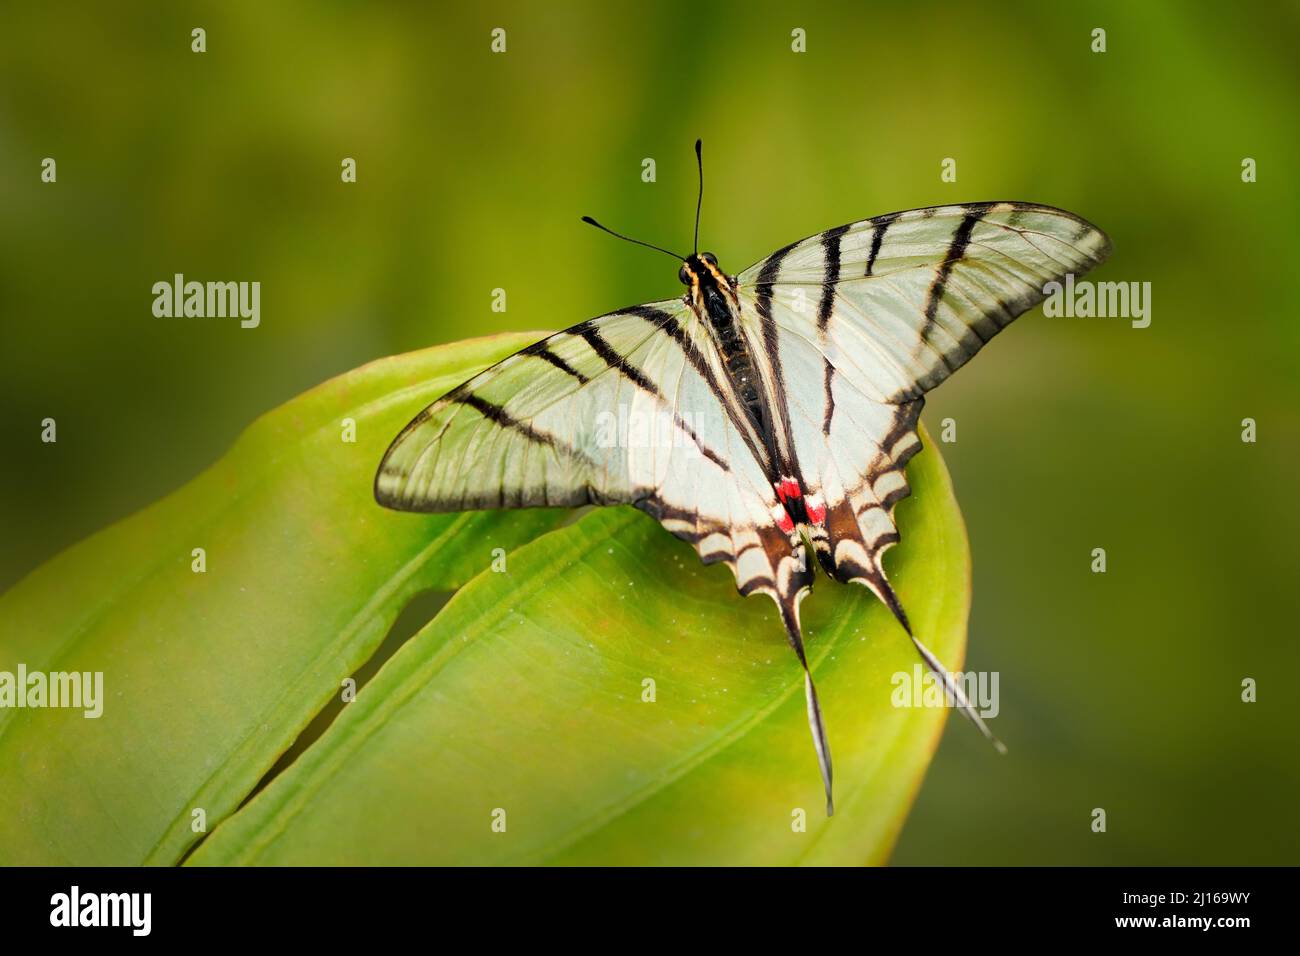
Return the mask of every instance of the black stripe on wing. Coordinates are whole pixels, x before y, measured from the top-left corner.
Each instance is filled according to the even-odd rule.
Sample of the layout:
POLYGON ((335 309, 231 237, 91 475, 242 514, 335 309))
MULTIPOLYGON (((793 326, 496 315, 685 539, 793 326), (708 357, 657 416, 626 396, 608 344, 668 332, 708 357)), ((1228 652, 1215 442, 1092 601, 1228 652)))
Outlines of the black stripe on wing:
MULTIPOLYGON (((994 203, 972 203, 963 205, 966 212, 955 231, 945 256, 927 293, 924 309, 924 324, 921 331, 921 338, 924 343, 931 344, 931 334, 935 327, 937 312, 949 278, 955 265, 964 258, 975 226, 994 203)), ((951 371, 955 371, 966 357, 975 353, 986 340, 979 336, 974 336, 980 341, 970 344, 968 338, 976 334, 967 326, 967 341, 960 344, 967 350, 968 356, 963 356, 956 366, 948 354, 935 349, 951 371)))
POLYGON ((533 356, 543 359, 554 367, 576 379, 580 384, 584 385, 591 381, 589 377, 576 370, 560 356, 549 349, 548 340, 542 340, 521 350, 521 354, 533 356))
POLYGON ((612 347, 602 336, 594 324, 587 323, 574 329, 587 343, 609 368, 618 372, 643 391, 659 399, 663 398, 658 388, 642 372, 616 351, 612 347))
MULTIPOLYGON (((731 390, 729 384, 725 388, 686 331, 674 316, 649 306, 641 306, 626 310, 630 314, 638 315, 670 337, 682 352, 695 373, 702 379, 721 407, 729 421, 745 442, 748 449, 755 459, 766 471, 768 457, 765 450, 758 442, 740 408, 739 399, 731 390)), ((721 458, 706 449, 704 453, 722 464, 721 458)), ((685 423, 678 423, 685 429, 685 423)))
POLYGON ((760 320, 762 343, 772 378, 768 403, 773 419, 773 431, 780 430, 780 440, 775 441, 773 450, 779 457, 777 465, 782 476, 792 477, 803 484, 795 454, 795 447, 790 428, 785 379, 779 351, 779 331, 772 310, 773 287, 779 275, 782 261, 800 243, 796 242, 786 246, 771 255, 764 263, 754 286, 755 308, 760 320))
MULTIPOLYGON (((817 317, 817 326, 824 356, 826 335, 836 296, 835 285, 839 280, 841 263, 840 258, 841 237, 850 229, 848 224, 823 232, 821 239, 824 252, 824 275, 817 317)), ((824 406, 822 430, 824 435, 829 435, 834 411, 833 381, 835 368, 828 359, 823 358, 824 364, 823 386, 824 396, 824 406)))
POLYGON ((903 213, 895 212, 876 217, 870 220, 873 228, 872 240, 865 269, 864 276, 872 276, 875 263, 878 257, 887 229, 903 213))
MULTIPOLYGON (((731 472, 731 466, 721 454, 704 444, 695 429, 684 420, 676 407, 648 377, 625 357, 618 354, 593 326, 581 327, 578 333, 605 363, 608 368, 616 371, 641 390, 659 400, 670 411, 675 426, 690 438, 702 454, 725 472, 731 472)), ((658 331, 666 332, 666 326, 671 325, 674 332, 680 333, 675 318, 666 312, 649 307, 640 306, 625 310, 623 314, 637 315, 655 323, 658 331)), ((672 332, 665 333, 676 338, 672 332)))

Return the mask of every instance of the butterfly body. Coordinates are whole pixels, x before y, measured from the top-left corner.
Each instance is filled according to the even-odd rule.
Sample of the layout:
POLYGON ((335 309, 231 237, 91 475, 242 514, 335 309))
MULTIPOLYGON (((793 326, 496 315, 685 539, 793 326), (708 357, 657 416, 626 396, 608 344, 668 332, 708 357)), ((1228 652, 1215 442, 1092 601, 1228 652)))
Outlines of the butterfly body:
POLYGON ((769 438, 770 418, 764 405, 753 361, 741 333, 738 317, 740 302, 735 290, 735 279, 723 273, 711 253, 691 256, 684 260, 678 277, 690 288, 683 300, 693 311, 697 319, 711 328, 716 347, 743 407, 752 424, 764 438, 769 438))
POLYGON ((1087 271, 1105 258, 1110 245, 1102 231, 1070 213, 1028 202, 984 202, 905 211, 843 225, 784 247, 736 276, 725 274, 710 253, 682 257, 679 278, 688 288, 683 297, 623 309, 576 325, 501 361, 422 411, 394 441, 376 473, 375 498, 386 507, 417 511, 629 503, 654 516, 669 532, 693 545, 704 563, 725 562, 742 594, 772 597, 804 674, 808 718, 831 812, 831 759, 799 623, 799 605, 813 582, 809 543, 826 573, 838 581, 866 586, 885 603, 948 693, 987 736, 993 738, 948 672, 917 638, 884 571, 883 554, 900 539, 893 508, 909 493, 905 465, 921 446, 916 427, 926 392, 943 381, 1018 315, 1042 301, 1044 284, 1087 271), (663 420, 673 439, 670 443, 610 441, 602 423, 617 411, 663 420))
POLYGON ((743 333, 744 323, 736 278, 723 273, 712 253, 691 255, 683 261, 678 277, 689 287, 683 301, 693 312, 697 320, 711 329, 715 346, 736 397, 758 439, 763 453, 762 462, 779 500, 779 505, 773 509, 773 522, 785 533, 792 534, 799 521, 794 514, 803 515, 799 482, 786 474, 778 474, 779 453, 773 432, 774 416, 766 398, 773 391, 769 383, 764 382, 743 333))

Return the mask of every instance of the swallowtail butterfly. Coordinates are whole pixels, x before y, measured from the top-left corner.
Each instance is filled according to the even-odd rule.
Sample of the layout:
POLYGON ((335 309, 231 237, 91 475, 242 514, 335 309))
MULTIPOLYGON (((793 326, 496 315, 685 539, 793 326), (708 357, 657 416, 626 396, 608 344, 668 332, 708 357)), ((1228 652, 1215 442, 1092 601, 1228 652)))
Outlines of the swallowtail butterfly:
POLYGON ((1001 748, 945 668, 914 633, 883 569, 883 554, 901 539, 892 512, 910 490, 903 469, 920 447, 916 424, 927 392, 944 381, 1012 320, 1045 299, 1044 284, 1085 273, 1107 257, 1111 244, 1100 229, 1061 209, 1023 202, 982 202, 914 209, 850 223, 787 245, 736 275, 726 274, 712 254, 697 252, 704 177, 697 143, 700 183, 693 254, 684 256, 632 239, 679 259, 685 295, 612 312, 561 331, 497 363, 421 411, 394 440, 375 475, 375 498, 384 507, 415 512, 617 504, 634 504, 695 547, 704 563, 726 562, 742 595, 766 594, 776 603, 789 642, 804 669, 807 714, 826 792, 828 814, 833 812, 831 755, 801 636, 798 607, 814 580, 806 550, 811 548, 826 573, 840 582, 863 584, 886 604, 951 697, 988 738, 1001 748), (667 424, 673 441, 608 441, 607 420, 620 408, 667 424))

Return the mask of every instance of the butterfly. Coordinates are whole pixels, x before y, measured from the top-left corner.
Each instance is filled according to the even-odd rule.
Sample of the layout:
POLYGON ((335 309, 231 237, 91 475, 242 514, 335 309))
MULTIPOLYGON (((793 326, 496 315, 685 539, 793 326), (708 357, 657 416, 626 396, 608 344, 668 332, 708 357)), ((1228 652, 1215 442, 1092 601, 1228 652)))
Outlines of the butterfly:
POLYGON ((889 608, 949 697, 999 749, 1003 749, 945 668, 915 634, 882 566, 885 551, 900 540, 893 509, 910 491, 904 468, 922 446, 916 428, 926 393, 947 379, 998 332, 1045 298, 1044 285, 1084 273, 1107 258, 1111 243, 1100 229, 1064 210, 1026 202, 979 202, 915 209, 848 223, 785 246, 736 275, 725 273, 713 253, 697 251, 703 192, 701 143, 695 143, 700 179, 693 254, 687 256, 591 225, 677 258, 685 295, 618 310, 580 323, 510 355, 423 409, 395 438, 379 465, 373 492, 381 506, 414 512, 630 504, 650 514, 669 532, 693 545, 704 563, 724 562, 742 595, 765 594, 775 601, 789 643, 803 668, 807 714, 830 815, 833 811, 831 753, 801 634, 799 607, 814 581, 809 552, 831 578, 867 587, 889 608))

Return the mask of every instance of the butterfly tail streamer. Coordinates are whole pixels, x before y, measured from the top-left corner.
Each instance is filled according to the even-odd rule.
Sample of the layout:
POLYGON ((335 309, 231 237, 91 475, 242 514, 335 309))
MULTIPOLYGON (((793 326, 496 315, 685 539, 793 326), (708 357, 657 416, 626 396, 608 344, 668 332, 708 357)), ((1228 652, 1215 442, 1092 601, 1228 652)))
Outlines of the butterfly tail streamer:
POLYGON ((920 640, 909 631, 909 636, 917 650, 932 672, 938 676, 943 684, 946 693, 951 699, 956 701, 963 714, 972 722, 1000 754, 1007 754, 1007 746, 993 734, 964 693, 959 684, 954 681, 944 666, 920 640))
POLYGON ((971 721, 999 753, 1006 754, 1008 749, 987 726, 947 668, 938 659, 914 634, 907 617, 894 591, 883 578, 875 583, 875 588, 907 634, 929 669, 941 681, 948 699, 955 701, 965 717, 971 721))
POLYGON ((805 654, 798 614, 797 597, 791 600, 777 602, 790 644, 804 670, 804 677, 807 717, 825 789, 827 817, 833 816, 834 811, 832 790, 833 782, 832 760, 818 697, 805 654))

